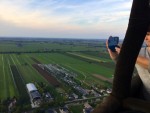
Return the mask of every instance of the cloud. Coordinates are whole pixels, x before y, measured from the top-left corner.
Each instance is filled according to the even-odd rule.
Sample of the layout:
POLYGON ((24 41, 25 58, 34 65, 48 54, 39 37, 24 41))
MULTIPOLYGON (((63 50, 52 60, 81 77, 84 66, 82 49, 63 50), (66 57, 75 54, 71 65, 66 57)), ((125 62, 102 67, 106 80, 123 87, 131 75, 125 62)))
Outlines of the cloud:
MULTIPOLYGON (((65 35, 63 36, 67 35, 68 31, 73 33, 70 34, 76 34, 74 33, 80 34, 85 33, 90 34, 87 32, 91 32, 95 37, 94 33, 98 35, 98 31, 105 33, 109 32, 109 30, 113 31, 114 33, 121 28, 117 27, 115 32, 114 27, 121 25, 122 27, 121 31, 119 31, 124 33, 124 31, 127 25, 131 7, 132 1, 130 0, 24 0, 26 1, 20 0, 12 0, 14 1, 6 0, 1 0, 0 3, 0 26, 4 21, 3 27, 4 25, 6 29, 14 28, 13 27, 17 30, 18 29, 22 29, 22 33, 18 33, 14 31, 15 32, 11 34, 16 34, 23 35, 29 30, 34 32, 30 34, 34 34, 36 35, 35 31, 38 31, 45 36, 51 35, 52 34, 51 30, 52 31, 57 34, 62 33, 65 35), (24 34, 23 30, 23 28, 25 32, 26 31, 24 34), (48 31, 50 32, 48 35, 48 31), (97 33, 95 32, 93 31, 97 31, 97 33), (46 35, 43 34, 45 33, 46 35)), ((3 35, 3 32, 0 32, 0 35, 3 35)), ((13 29, 10 31, 13 32, 13 29)), ((0 27, 1 31, 2 27, 0 27)))

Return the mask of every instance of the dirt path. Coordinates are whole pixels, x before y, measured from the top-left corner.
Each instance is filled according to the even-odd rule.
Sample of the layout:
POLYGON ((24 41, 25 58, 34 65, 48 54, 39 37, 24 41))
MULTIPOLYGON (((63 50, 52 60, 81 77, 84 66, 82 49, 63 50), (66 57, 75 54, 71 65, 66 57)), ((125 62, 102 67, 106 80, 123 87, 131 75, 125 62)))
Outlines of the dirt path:
POLYGON ((106 81, 110 83, 114 82, 113 81, 113 79, 105 77, 101 75, 96 74, 92 74, 93 76, 104 81, 106 81))
POLYGON ((98 62, 105 62, 107 61, 101 60, 87 56, 75 53, 67 52, 69 54, 77 56, 83 58, 91 60, 98 62))

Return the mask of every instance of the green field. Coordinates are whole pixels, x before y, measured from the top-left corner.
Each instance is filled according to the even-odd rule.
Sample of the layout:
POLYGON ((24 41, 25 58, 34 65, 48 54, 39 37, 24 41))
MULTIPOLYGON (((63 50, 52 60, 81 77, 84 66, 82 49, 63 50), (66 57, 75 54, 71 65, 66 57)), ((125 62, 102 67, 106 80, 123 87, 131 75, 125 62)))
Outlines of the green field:
POLYGON ((46 41, 40 40, 35 40, 37 39, 30 40, 28 41, 27 39, 23 40, 15 39, 17 40, 8 39, 10 40, 0 40, 0 52, 31 52, 35 51, 33 52, 51 51, 71 51, 69 50, 74 51, 99 51, 100 49, 99 43, 100 44, 104 46, 104 44, 99 41, 98 42, 92 41, 92 45, 91 43, 91 40, 84 41, 80 40, 71 40, 67 41, 69 40, 64 41, 60 40, 61 41, 57 40, 44 40, 46 41))
MULTIPOLYGON (((38 69, 32 66, 38 63, 43 64, 56 64, 60 66, 65 68, 71 72, 75 73, 77 76, 73 79, 78 83, 84 88, 89 89, 94 86, 101 88, 111 87, 111 83, 100 78, 103 77, 108 79, 112 79, 113 74, 115 65, 110 58, 104 46, 104 42, 101 42, 101 46, 98 46, 99 42, 95 41, 91 42, 91 40, 85 41, 86 40, 79 41, 81 40, 71 41, 59 41, 47 41, 49 42, 44 41, 40 42, 40 41, 12 41, 0 41, 0 78, 0 97, 1 103, 9 98, 17 97, 20 100, 21 104, 29 105, 30 104, 29 100, 29 96, 26 89, 26 83, 34 83, 40 92, 42 93, 43 89, 41 88, 39 84, 44 84, 46 86, 46 90, 50 92, 54 97, 56 105, 62 102, 67 98, 59 93, 69 93, 74 91, 72 88, 56 78, 61 85, 57 88, 50 82, 40 73, 36 70, 38 69)), ((74 113, 79 112, 73 107, 71 108, 74 113)))
POLYGON ((17 89, 15 83, 14 76, 16 76, 12 74, 11 66, 14 65, 17 67, 18 71, 19 72, 24 83, 37 82, 43 82, 48 84, 48 83, 31 65, 36 63, 30 58, 32 57, 36 59, 42 63, 43 64, 58 64, 78 74, 77 79, 80 80, 84 80, 84 82, 93 84, 91 82, 99 84, 102 82, 98 79, 97 79, 91 75, 96 74, 101 75, 106 77, 111 78, 112 72, 113 74, 113 69, 111 69, 101 65, 92 63, 89 63, 85 61, 80 60, 80 59, 69 56, 63 53, 64 54, 58 53, 39 53, 41 54, 36 53, 32 54, 19 54, 21 55, 15 54, 1 54, 0 57, 0 66, 1 70, 2 70, 0 75, 1 77, 0 87, 1 87, 0 97, 1 99, 5 99, 8 97, 18 96, 17 89))

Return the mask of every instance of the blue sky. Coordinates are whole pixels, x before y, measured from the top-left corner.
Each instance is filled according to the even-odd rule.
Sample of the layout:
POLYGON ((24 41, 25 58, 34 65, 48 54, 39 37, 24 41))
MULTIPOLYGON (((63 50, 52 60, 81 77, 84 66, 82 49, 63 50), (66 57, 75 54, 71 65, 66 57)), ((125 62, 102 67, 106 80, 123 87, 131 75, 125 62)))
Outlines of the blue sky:
POLYGON ((0 36, 6 36, 29 37, 33 37, 68 38, 87 38, 94 39, 107 38, 109 35, 118 36, 123 39, 127 28, 129 18, 132 2, 132 0, 0 0, 0 36))

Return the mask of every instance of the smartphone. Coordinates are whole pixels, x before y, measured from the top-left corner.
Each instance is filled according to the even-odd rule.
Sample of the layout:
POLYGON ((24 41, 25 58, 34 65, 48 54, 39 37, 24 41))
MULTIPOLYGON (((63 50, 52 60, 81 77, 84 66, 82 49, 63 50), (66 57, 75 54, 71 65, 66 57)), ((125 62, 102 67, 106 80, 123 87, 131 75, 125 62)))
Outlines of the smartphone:
POLYGON ((108 40, 108 47, 112 52, 116 52, 115 47, 120 47, 118 45, 119 41, 119 37, 114 37, 110 36, 108 40))

